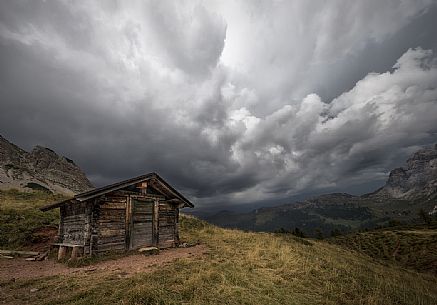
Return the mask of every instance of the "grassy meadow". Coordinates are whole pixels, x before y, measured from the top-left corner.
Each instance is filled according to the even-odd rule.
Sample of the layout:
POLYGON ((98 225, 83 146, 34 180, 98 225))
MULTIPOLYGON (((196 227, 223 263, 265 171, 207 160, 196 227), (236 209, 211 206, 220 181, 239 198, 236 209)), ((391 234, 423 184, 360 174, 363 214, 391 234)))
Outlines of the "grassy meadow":
POLYGON ((392 264, 387 264, 366 254, 324 241, 298 238, 290 234, 250 233, 237 230, 223 229, 189 216, 182 216, 180 233, 182 242, 199 242, 208 247, 208 253, 200 257, 180 259, 164 266, 151 273, 138 274, 128 278, 116 274, 104 275, 97 273, 55 276, 32 280, 0 281, 0 304, 182 304, 354 304, 367 305, 411 304, 418 305, 437 304, 437 278, 430 274, 421 273, 392 264), (31 288, 38 290, 30 293, 31 288))
POLYGON ((431 225, 433 226, 411 227, 406 226, 404 227, 384 228, 376 230, 345 235, 334 238, 330 240, 332 243, 341 245, 345 247, 367 255, 371 257, 393 263, 422 272, 428 272, 437 275, 437 225, 431 225))
POLYGON ((37 231, 42 228, 57 226, 59 219, 59 214, 58 210, 54 210, 47 212, 41 212, 38 208, 49 203, 64 199, 62 195, 55 195, 45 192, 20 192, 16 190, 10 190, 6 191, 0 191, 0 249, 11 249, 15 250, 24 248, 33 243, 44 242, 41 238, 37 231))

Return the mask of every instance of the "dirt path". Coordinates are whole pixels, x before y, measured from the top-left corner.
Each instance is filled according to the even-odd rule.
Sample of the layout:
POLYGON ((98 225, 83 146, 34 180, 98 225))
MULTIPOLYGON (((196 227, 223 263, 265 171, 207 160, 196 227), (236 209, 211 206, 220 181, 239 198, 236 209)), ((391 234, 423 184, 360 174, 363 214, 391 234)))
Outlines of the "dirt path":
POLYGON ((396 256, 398 251, 400 247, 400 239, 398 238, 395 248, 392 254, 393 258, 396 259, 396 256))
POLYGON ((137 254, 131 255, 117 259, 100 262, 89 266, 76 268, 70 268, 65 265, 52 260, 42 261, 38 262, 34 261, 26 261, 22 258, 8 259, 0 259, 0 280, 12 280, 37 278, 56 275, 83 274, 94 272, 103 273, 117 273, 118 275, 128 277, 136 273, 145 272, 151 272, 155 270, 159 267, 167 264, 177 259, 184 258, 195 258, 207 253, 206 247, 202 245, 198 245, 190 248, 174 248, 163 250, 157 255, 146 256, 141 254, 137 254))

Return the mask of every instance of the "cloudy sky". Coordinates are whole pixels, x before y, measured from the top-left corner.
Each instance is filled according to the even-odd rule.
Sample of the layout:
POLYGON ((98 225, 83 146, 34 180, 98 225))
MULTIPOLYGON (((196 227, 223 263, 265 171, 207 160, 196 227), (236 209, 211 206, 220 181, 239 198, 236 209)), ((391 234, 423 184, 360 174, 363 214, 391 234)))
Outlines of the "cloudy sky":
POLYGON ((366 192, 383 183, 390 169, 401 165, 408 155, 422 146, 437 142, 437 1, 425 0, 242 1, 30 1, 6 0, 0 3, 0 134, 29 151, 36 143, 49 147, 75 160, 97 186, 155 170, 204 208, 220 205, 234 206, 327 191, 366 192))

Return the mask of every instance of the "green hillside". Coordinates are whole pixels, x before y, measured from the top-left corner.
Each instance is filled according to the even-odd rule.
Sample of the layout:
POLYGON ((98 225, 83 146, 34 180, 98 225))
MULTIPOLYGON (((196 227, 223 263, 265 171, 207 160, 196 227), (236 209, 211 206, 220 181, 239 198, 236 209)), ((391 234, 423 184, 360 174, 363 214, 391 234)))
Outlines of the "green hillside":
POLYGON ((38 208, 50 202, 54 202, 66 198, 61 195, 55 195, 45 192, 20 192, 16 190, 11 190, 7 191, 0 191, 0 249, 19 249, 28 247, 35 243, 44 242, 38 231, 46 227, 52 227, 57 226, 59 217, 58 212, 56 210, 45 213, 40 211, 38 208))
POLYGON ((200 242, 208 248, 208 253, 195 259, 180 259, 167 264, 150 273, 141 273, 128 278, 98 273, 60 275, 32 280, 19 279, 15 282, 0 280, 0 303, 9 304, 201 304, 383 304, 437 304, 437 278, 430 274, 419 273, 401 268, 391 264, 382 264, 368 256, 325 241, 318 241, 298 238, 288 234, 258 233, 249 233, 237 230, 223 229, 192 217, 184 216, 181 220, 181 239, 186 242, 200 242), (36 289, 30 294, 30 289, 36 289))
POLYGON ((422 272, 428 272, 437 275, 437 225, 434 226, 387 228, 366 232, 351 234, 330 239, 331 242, 370 256, 374 258, 399 264, 404 267, 413 269, 422 272))
POLYGON ((341 193, 323 195, 297 203, 259 209, 246 213, 236 213, 225 211, 205 217, 208 222, 227 228, 236 228, 244 230, 272 232, 282 229, 290 231, 297 227, 304 232, 306 236, 316 237, 321 234, 325 237, 329 237, 333 231, 345 233, 381 226, 385 226, 392 222, 412 223, 419 220, 419 210, 430 211, 436 206, 436 201, 429 198, 419 198, 412 200, 374 197, 370 196, 357 196, 341 193))

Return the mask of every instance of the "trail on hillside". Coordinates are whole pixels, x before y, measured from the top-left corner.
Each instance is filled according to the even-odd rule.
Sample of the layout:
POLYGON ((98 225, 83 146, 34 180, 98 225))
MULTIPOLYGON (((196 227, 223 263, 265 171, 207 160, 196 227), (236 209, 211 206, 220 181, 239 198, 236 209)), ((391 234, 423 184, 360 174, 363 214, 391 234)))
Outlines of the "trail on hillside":
POLYGON ((146 256, 141 254, 135 254, 112 260, 103 261, 89 266, 75 268, 69 267, 64 264, 51 260, 37 262, 35 261, 26 261, 22 258, 8 259, 0 259, 0 280, 9 280, 30 279, 56 275, 75 275, 91 273, 107 274, 112 273, 119 275, 121 277, 128 277, 134 274, 154 271, 160 267, 169 263, 177 259, 186 258, 193 258, 201 256, 207 252, 207 248, 203 245, 199 245, 189 248, 174 248, 163 250, 157 255, 146 256))
POLYGON ((398 238, 397 241, 395 248, 392 254, 393 257, 396 261, 396 256, 399 250, 401 243, 400 238, 398 238))

